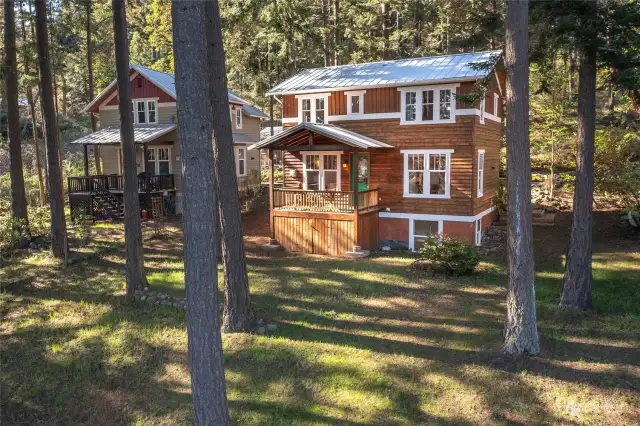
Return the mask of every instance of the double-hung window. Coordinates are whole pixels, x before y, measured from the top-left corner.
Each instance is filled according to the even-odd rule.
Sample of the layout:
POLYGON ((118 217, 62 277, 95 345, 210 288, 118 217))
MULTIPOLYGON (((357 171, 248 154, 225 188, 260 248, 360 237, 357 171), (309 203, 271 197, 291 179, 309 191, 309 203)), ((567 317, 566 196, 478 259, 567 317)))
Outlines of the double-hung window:
POLYGON ((315 122, 318 123, 324 123, 325 121, 325 99, 323 98, 316 98, 315 101, 315 122))
POLYGON ((148 153, 145 170, 150 174, 159 175, 168 175, 171 173, 170 156, 170 148, 166 147, 160 147, 158 148, 149 148, 148 153))
POLYGON ((485 150, 481 149, 482 150, 478 150, 478 161, 477 192, 477 197, 481 197, 483 195, 484 181, 484 172, 485 154, 485 150))
POLYGON ((356 91, 344 92, 347 97, 347 115, 355 115, 364 113, 363 98, 366 91, 362 90, 363 91, 356 91))
POLYGON ((245 176, 246 174, 246 148, 242 147, 238 147, 237 150, 237 155, 236 157, 237 161, 236 165, 237 175, 240 176, 245 176))
POLYGON ((499 95, 496 93, 494 93, 493 98, 493 112, 492 112, 495 117, 499 117, 500 116, 499 113, 498 108, 499 110, 499 95))
POLYGON ((321 95, 307 95, 309 97, 299 98, 300 119, 302 122, 319 123, 321 124, 326 122, 327 116, 327 94, 321 95))
POLYGON ((305 122, 311 122, 311 99, 302 99, 302 121, 305 122))
POLYGON ((482 219, 478 219, 480 220, 475 221, 475 245, 480 246, 482 242, 482 219))
POLYGON ((451 161, 450 157, 454 150, 403 150, 404 158, 404 197, 425 198, 450 198, 450 165, 451 161))
POLYGON ((235 113, 235 125, 236 129, 242 129, 242 108, 238 106, 236 106, 235 113))
POLYGON ((484 124, 485 120, 485 103, 486 105, 485 99, 483 94, 483 97, 481 101, 480 102, 480 123, 483 124, 484 124))
POLYGON ((405 88, 400 88, 402 96, 401 115, 401 124, 438 123, 451 122, 455 122, 455 85, 449 85, 447 86, 432 86, 405 88))
POLYGON ((304 168, 304 189, 309 190, 313 190, 336 191, 340 189, 340 155, 337 153, 312 153, 304 154, 303 162, 304 168))
POLYGON ((157 100, 133 100, 134 124, 158 124, 157 115, 157 100))

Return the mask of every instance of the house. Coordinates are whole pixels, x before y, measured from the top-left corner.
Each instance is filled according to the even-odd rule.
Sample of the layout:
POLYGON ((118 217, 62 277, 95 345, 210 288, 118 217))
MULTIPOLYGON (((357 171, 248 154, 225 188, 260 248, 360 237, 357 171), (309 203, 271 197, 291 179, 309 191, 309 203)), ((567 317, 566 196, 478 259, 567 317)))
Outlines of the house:
POLYGON ((270 159, 279 150, 283 156, 284 189, 270 187, 271 246, 278 244, 289 250, 332 255, 356 254, 382 246, 418 250, 426 236, 438 233, 479 244, 483 233, 494 217, 502 128, 505 75, 499 60, 490 69, 472 64, 488 64, 499 58, 500 51, 492 51, 398 60, 304 70, 273 88, 267 94, 282 104, 284 131, 250 146, 249 150, 266 149, 270 159), (486 77, 489 81, 483 99, 473 106, 456 97, 460 94, 470 93, 476 81, 486 77))
MULTIPOLYGON (((162 197, 166 214, 182 213, 182 173, 180 141, 177 129, 177 114, 175 80, 173 75, 132 64, 130 75, 134 122, 134 134, 141 208, 151 213, 151 199, 162 197)), ((69 201, 72 212, 82 211, 86 214, 98 217, 122 217, 122 202, 123 179, 120 143, 120 123, 116 80, 113 80, 84 110, 96 114, 99 120, 100 130, 72 142, 84 146, 85 176, 68 178, 69 201), (88 172, 88 147, 95 149, 102 168, 102 176, 90 176, 88 172)), ((240 193, 244 193, 260 185, 260 157, 256 152, 248 153, 247 146, 260 140, 260 122, 267 117, 262 111, 229 90, 229 110, 232 123, 236 171, 240 193)))

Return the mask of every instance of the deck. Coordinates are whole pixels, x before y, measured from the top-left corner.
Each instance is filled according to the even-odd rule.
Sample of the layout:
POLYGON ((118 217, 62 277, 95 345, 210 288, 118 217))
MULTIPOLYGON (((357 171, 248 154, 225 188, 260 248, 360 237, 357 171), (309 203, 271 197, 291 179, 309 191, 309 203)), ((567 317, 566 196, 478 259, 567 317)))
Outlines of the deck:
MULTIPOLYGON (((92 176, 68 177, 68 190, 69 194, 92 194, 107 191, 114 193, 122 193, 124 189, 124 180, 122 175, 90 175, 92 176)), ((168 175, 150 175, 146 177, 143 175, 137 177, 138 189, 138 193, 147 193, 147 186, 150 192, 162 192, 168 190, 175 190, 175 182, 173 173, 168 175)))

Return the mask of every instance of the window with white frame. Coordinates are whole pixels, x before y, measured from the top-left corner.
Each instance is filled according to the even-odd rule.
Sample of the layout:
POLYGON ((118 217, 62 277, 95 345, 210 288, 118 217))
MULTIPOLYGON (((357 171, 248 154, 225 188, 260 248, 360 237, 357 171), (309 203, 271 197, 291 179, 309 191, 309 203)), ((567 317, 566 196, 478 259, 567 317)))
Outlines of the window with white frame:
POLYGON ((315 101, 315 122, 318 123, 324 123, 325 121, 325 99, 323 98, 316 98, 315 101))
POLYGON ((242 129, 243 122, 242 121, 242 108, 238 106, 236 106, 235 113, 235 125, 237 129, 242 129))
POLYGON ((433 198, 449 198, 450 194, 450 156, 453 150, 403 150, 404 158, 404 197, 433 198))
POLYGON ((134 119, 134 124, 158 124, 157 115, 157 100, 141 100, 137 99, 132 101, 133 105, 134 119))
POLYGON ((304 189, 309 190, 314 190, 337 191, 340 189, 340 155, 337 153, 323 153, 303 154, 304 178, 304 189))
POLYGON ((311 99, 302 99, 301 106, 302 104, 302 121, 305 122, 311 122, 311 112, 312 114, 311 105, 311 99))
POLYGON ((494 93, 493 102, 493 115, 497 117, 499 116, 498 110, 499 102, 499 95, 496 93, 494 93))
POLYGON ((483 94, 483 97, 481 101, 480 102, 480 123, 483 124, 484 124, 485 120, 485 98, 483 94))
POLYGON ((351 92, 344 92, 347 97, 347 114, 349 115, 364 114, 363 97, 366 91, 355 91, 351 92))
POLYGON ((148 154, 147 159, 145 165, 145 170, 151 174, 160 175, 167 175, 171 174, 170 153, 170 147, 159 147, 157 148, 148 148, 148 154))
POLYGON ((413 226, 412 245, 411 250, 420 250, 424 244, 425 240, 429 237, 438 234, 440 231, 440 221, 416 220, 412 220, 413 226))
POLYGON ((481 245, 482 237, 482 227, 481 222, 482 224, 482 219, 478 219, 480 220, 475 221, 475 243, 477 246, 481 245))
POLYGON ((330 94, 316 94, 312 95, 306 95, 303 97, 298 97, 298 105, 300 113, 299 118, 300 122, 322 123, 326 123, 327 117, 327 112, 326 107, 328 102, 327 98, 330 94))
POLYGON ((483 195, 484 179, 484 172, 485 154, 485 150, 481 149, 482 150, 478 150, 478 161, 477 192, 477 197, 481 197, 483 195))
POLYGON ((245 176, 246 174, 246 148, 244 147, 238 147, 236 151, 236 166, 237 176, 245 176))
POLYGON ((401 106, 401 123, 406 124, 455 122, 455 85, 449 85, 445 86, 428 86, 422 87, 400 88, 402 101, 401 106))

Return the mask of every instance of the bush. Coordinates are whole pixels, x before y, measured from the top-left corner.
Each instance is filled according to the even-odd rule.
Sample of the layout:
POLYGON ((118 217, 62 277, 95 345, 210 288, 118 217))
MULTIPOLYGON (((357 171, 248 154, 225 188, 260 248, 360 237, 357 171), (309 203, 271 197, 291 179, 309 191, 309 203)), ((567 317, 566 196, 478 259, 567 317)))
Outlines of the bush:
POLYGON ((436 270, 440 270, 452 275, 468 275, 473 273, 480 260, 480 256, 477 248, 469 244, 445 236, 437 235, 426 238, 423 246, 419 251, 420 259, 428 260, 436 270))
POLYGON ((13 251, 20 246, 29 241, 30 237, 28 228, 24 220, 20 219, 15 219, 10 215, 0 216, 0 252, 8 253, 9 257, 13 256, 13 251))

